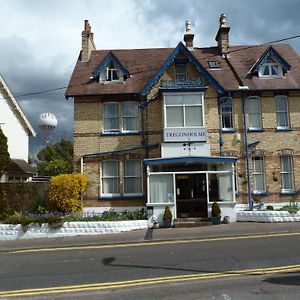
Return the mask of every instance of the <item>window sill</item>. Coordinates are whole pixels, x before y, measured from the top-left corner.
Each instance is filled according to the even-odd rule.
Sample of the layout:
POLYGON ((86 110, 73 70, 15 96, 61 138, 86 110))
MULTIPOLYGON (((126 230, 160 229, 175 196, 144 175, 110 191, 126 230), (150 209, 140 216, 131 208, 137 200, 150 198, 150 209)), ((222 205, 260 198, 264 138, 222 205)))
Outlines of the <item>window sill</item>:
POLYGON ((276 128, 276 131, 279 132, 286 132, 293 131, 293 129, 289 127, 287 128, 276 128))
POLYGON ((102 136, 123 136, 127 135, 125 136, 132 135, 139 135, 142 133, 139 131, 133 131, 131 132, 103 132, 99 134, 102 136))
POLYGON ((270 194, 267 192, 252 192, 251 195, 254 196, 266 196, 270 194))
POLYGON ((234 133, 237 131, 235 129, 231 128, 222 128, 222 133, 234 133))
POLYGON ((145 196, 143 195, 128 196, 126 195, 121 195, 119 196, 114 196, 110 197, 106 196, 100 196, 99 195, 98 200, 106 201, 123 200, 129 200, 127 199, 134 200, 145 200, 145 196))
POLYGON ((281 190, 280 195, 284 195, 282 196, 287 195, 296 195, 299 193, 296 191, 282 191, 281 190))
POLYGON ((247 131, 250 132, 263 132, 266 131, 262 128, 248 128, 247 131))

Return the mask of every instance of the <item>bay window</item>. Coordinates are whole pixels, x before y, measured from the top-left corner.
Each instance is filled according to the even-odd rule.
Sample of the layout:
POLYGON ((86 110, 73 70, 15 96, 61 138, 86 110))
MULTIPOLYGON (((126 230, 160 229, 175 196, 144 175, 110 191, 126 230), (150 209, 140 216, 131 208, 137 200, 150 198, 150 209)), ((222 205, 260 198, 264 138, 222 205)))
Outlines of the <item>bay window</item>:
POLYGON ((177 127, 181 128, 188 127, 203 127, 204 121, 203 96, 203 94, 190 94, 192 93, 174 94, 169 93, 166 95, 164 95, 165 105, 165 127, 169 128, 173 128, 177 127))

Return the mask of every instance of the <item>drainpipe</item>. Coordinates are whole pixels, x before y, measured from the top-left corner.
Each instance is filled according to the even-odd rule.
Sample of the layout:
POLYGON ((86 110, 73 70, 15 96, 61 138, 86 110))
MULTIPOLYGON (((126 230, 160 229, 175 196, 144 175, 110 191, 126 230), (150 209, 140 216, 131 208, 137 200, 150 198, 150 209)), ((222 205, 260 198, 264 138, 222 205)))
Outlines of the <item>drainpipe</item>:
POLYGON ((218 100, 218 106, 219 122, 219 156, 222 156, 222 151, 224 143, 223 137, 222 124, 221 106, 221 101, 218 100))
POLYGON ((246 109, 246 95, 245 90, 247 90, 250 88, 247 86, 240 86, 239 89, 240 91, 241 89, 242 103, 243 116, 244 134, 245 149, 246 161, 247 185, 248 201, 248 205, 249 209, 253 210, 253 201, 251 195, 251 190, 250 175, 250 171, 249 152, 248 141, 247 128, 246 109))
POLYGON ((81 157, 80 158, 80 173, 83 174, 84 159, 84 157, 83 156, 81 157))

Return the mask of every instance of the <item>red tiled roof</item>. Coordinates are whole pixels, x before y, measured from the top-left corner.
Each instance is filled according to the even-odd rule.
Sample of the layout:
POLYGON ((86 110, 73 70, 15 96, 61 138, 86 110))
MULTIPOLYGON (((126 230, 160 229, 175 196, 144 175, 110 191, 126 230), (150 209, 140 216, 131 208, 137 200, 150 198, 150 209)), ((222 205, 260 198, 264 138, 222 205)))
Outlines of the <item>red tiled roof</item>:
MULTIPOLYGON (((78 60, 70 80, 69 85, 65 93, 66 97, 84 95, 115 94, 123 94, 140 93, 146 85, 167 60, 173 52, 175 48, 153 48, 151 49, 106 50, 97 50, 92 52, 89 62, 81 62, 78 60), (93 71, 95 70, 110 51, 117 57, 120 62, 129 72, 132 77, 127 79, 124 83, 102 84, 91 79, 93 71)), ((290 45, 282 44, 271 45, 291 67, 291 70, 285 74, 284 78, 276 79, 262 79, 248 73, 249 71, 269 46, 230 46, 230 57, 228 61, 220 56, 220 51, 217 47, 203 48, 195 48, 190 52, 221 86, 226 90, 238 90, 240 83, 238 78, 246 85, 253 90, 292 89, 300 89, 300 58, 290 45), (208 60, 217 60, 220 64, 220 69, 209 69, 208 60)))

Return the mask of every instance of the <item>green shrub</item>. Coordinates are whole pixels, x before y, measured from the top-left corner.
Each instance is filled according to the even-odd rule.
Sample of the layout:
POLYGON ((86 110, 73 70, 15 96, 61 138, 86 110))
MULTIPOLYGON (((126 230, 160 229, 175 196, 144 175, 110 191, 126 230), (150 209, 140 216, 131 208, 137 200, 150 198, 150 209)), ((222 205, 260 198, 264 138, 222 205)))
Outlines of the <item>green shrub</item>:
POLYGON ((51 178, 50 183, 49 197, 49 201, 53 208, 59 212, 68 213, 73 212, 82 211, 82 200, 84 196, 87 186, 87 179, 85 175, 81 174, 63 174, 61 175, 55 176, 51 178))
POLYGON ((266 208, 266 210, 272 210, 273 212, 274 209, 272 205, 268 205, 266 208))
POLYGON ((279 209, 281 211, 287 211, 291 213, 297 213, 299 210, 299 208, 297 204, 292 204, 284 206, 279 209))

